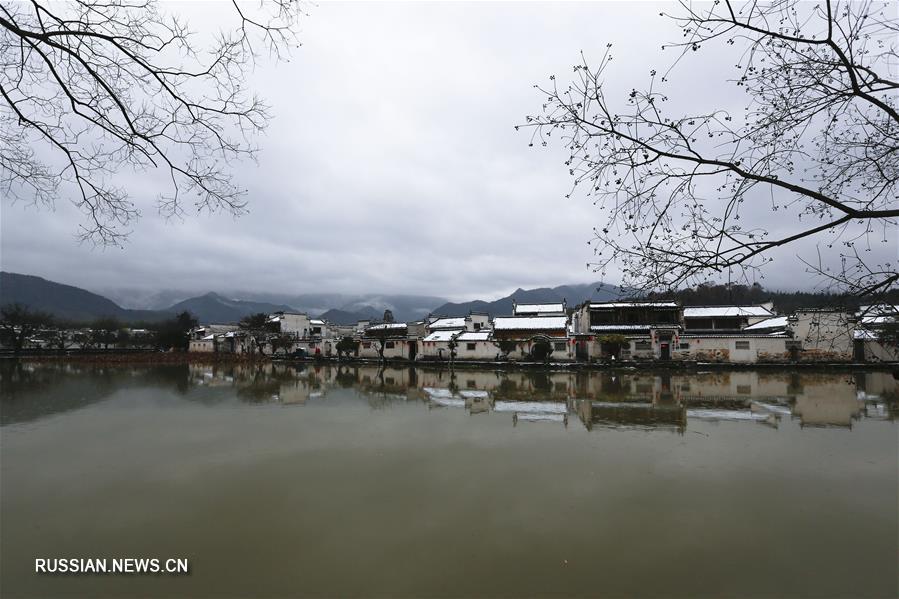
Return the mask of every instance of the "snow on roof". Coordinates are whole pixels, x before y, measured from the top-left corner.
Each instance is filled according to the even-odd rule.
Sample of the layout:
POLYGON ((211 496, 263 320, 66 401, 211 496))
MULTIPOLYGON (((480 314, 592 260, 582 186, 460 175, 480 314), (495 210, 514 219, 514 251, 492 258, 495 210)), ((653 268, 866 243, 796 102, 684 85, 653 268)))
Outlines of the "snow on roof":
POLYGON ((861 317, 861 322, 866 325, 874 325, 894 322, 898 319, 895 315, 869 315, 861 317))
POLYGON ((522 303, 514 305, 513 313, 517 315, 520 314, 532 314, 551 313, 555 312, 560 313, 565 313, 565 308, 562 302, 554 303, 530 304, 522 303))
POLYGON ((494 319, 494 330, 552 330, 565 329, 567 324, 567 316, 538 316, 536 317, 498 317, 494 319))
POLYGON ((427 342, 450 342, 457 333, 457 331, 453 330, 439 330, 431 333, 422 339, 422 341, 427 342))
POLYGON ((490 331, 480 331, 478 332, 467 332, 463 333, 457 337, 457 341, 468 342, 481 341, 485 341, 489 340, 490 335, 490 331))
POLYGON ((678 308, 679 306, 677 302, 671 301, 660 301, 656 302, 636 301, 633 302, 621 301, 615 302, 590 302, 590 308, 629 308, 633 307, 640 308, 678 308))
POLYGON ((407 328, 407 325, 404 323, 384 323, 382 324, 374 325, 367 327, 367 331, 376 330, 394 330, 407 328))
MULTIPOLYGON (((594 325, 590 327, 590 331, 600 331, 623 330, 649 330, 650 328, 654 328, 654 325, 648 324, 643 325, 637 324, 622 324, 618 325, 612 324, 614 325, 594 325)), ((672 327, 677 325, 668 325, 672 327)))
POLYGON ((737 317, 741 316, 754 317, 770 317, 774 315, 770 310, 762 306, 710 306, 706 307, 684 307, 684 318, 703 318, 726 317, 737 317))
POLYGON ((316 325, 324 325, 325 323, 323 320, 319 319, 312 319, 310 322, 311 324, 316 325))
POLYGON ((779 316, 766 319, 742 329, 744 331, 759 331, 778 328, 786 328, 788 321, 788 316, 779 316))
POLYGON ((458 329, 465 328, 466 325, 464 317, 458 317, 454 318, 441 318, 429 324, 428 326, 431 330, 440 329, 458 329))
POLYGON ((874 315, 895 314, 899 313, 899 306, 891 304, 877 304, 873 305, 866 305, 860 306, 858 313, 860 315, 874 315))
POLYGON ((494 411, 499 412, 517 412, 540 413, 568 414, 568 404, 564 402, 508 401, 501 400, 494 403, 494 411))
POLYGON ((853 339, 858 340, 877 340, 878 336, 876 332, 871 330, 863 329, 857 329, 853 331, 853 339))
POLYGON ((206 341, 210 340, 214 340, 216 335, 214 334, 210 334, 210 335, 203 337, 202 340, 206 341))

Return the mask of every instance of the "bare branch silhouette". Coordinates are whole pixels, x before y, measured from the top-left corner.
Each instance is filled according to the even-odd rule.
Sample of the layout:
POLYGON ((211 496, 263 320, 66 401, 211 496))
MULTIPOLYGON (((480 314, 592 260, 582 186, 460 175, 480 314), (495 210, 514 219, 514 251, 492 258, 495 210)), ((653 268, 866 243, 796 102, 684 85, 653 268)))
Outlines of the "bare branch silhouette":
POLYGON ((130 190, 120 182, 119 172, 164 171, 170 184, 157 198, 157 208, 165 216, 180 216, 189 211, 227 211, 238 216, 246 210, 245 191, 231 177, 232 162, 256 156, 251 137, 264 129, 270 117, 269 107, 247 90, 245 80, 262 51, 279 60, 296 45, 295 26, 303 11, 297 0, 266 0, 256 3, 233 1, 230 29, 212 32, 193 31, 184 19, 164 13, 156 0, 72 0, 64 3, 32 2, 0 2, 0 190, 12 200, 52 206, 58 197, 69 197, 85 216, 78 237, 99 244, 120 246, 141 214, 141 191, 137 184, 130 190))
POLYGON ((779 0, 767 4, 716 2, 701 10, 681 1, 681 14, 672 17, 682 29, 684 40, 672 46, 680 53, 675 64, 718 42, 743 48, 735 84, 745 91, 748 105, 742 115, 723 110, 686 116, 666 114, 667 95, 660 91, 674 70, 662 75, 653 70, 647 91, 632 90, 619 111, 607 97, 602 83, 612 64, 611 44, 594 68, 583 56, 570 83, 561 87, 553 76, 548 86, 537 86, 546 96, 542 115, 529 117, 523 127, 533 129, 531 144, 545 144, 558 135, 569 153, 566 163, 574 180, 572 192, 582 188, 606 214, 606 222, 594 230, 598 271, 615 264, 624 272, 626 284, 639 291, 670 289, 702 282, 713 273, 735 271, 740 277, 772 260, 771 251, 809 237, 830 247, 842 246, 840 274, 826 280, 860 294, 886 291, 896 286, 896 263, 865 266, 863 256, 872 243, 895 241, 899 211, 899 138, 897 17, 890 5, 867 2, 803 2, 779 0), (773 236, 763 226, 746 224, 761 213, 782 213, 781 225, 793 225, 789 233, 773 236))

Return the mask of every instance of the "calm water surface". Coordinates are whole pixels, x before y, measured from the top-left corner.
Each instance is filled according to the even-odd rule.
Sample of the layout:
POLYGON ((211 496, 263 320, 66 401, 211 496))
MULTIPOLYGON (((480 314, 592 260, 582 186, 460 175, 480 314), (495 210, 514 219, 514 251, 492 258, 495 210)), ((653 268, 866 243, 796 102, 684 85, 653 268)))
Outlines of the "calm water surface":
POLYGON ((286 366, 235 367, 179 366, 140 368, 3 363, 0 411, 0 593, 4 597, 109 596, 273 597, 320 596, 895 597, 899 592, 899 469, 897 381, 891 372, 848 374, 771 372, 655 373, 648 372, 586 373, 500 372, 286 366), (35 557, 186 557, 192 566, 189 576, 36 576, 35 557))

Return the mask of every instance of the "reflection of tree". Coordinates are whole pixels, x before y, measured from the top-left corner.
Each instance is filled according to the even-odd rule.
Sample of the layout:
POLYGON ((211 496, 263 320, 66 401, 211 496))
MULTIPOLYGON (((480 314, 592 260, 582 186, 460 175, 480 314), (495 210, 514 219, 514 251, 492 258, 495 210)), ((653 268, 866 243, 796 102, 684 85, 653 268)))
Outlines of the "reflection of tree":
POLYGON ((351 388, 357 385, 359 378, 359 368, 352 368, 338 367, 337 372, 334 378, 335 382, 342 388, 351 388))
POLYGON ((186 393, 191 385, 188 365, 170 365, 147 367, 110 366, 64 362, 24 362, 16 360, 1 360, 0 365, 0 387, 4 391, 0 397, 0 421, 3 425, 36 420, 55 414, 76 410, 106 399, 115 392, 122 389, 144 387, 160 387, 186 393))

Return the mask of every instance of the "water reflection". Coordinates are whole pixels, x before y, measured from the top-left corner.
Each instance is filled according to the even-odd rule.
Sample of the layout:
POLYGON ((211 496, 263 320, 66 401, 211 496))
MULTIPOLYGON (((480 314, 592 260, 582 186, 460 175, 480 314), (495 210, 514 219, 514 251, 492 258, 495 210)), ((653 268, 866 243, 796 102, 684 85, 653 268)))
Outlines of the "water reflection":
POLYGON ((0 385, 3 401, 0 417, 3 424, 29 421, 101 401, 114 391, 125 387, 152 386, 168 388, 202 403, 217 403, 233 397, 244 403, 296 406, 327 399, 331 391, 351 388, 373 408, 382 410, 396 403, 422 402, 432 409, 464 410, 472 415, 508 413, 512 426, 522 422, 569 424, 569 418, 576 419, 587 429, 637 429, 683 433, 690 421, 722 422, 726 421, 777 427, 783 419, 796 420, 802 426, 851 428, 860 418, 895 420, 899 414, 896 373, 889 371, 846 373, 750 371, 688 373, 637 371, 490 371, 356 366, 261 364, 189 365, 147 367, 81 365, 72 363, 28 363, 8 361, 0 365, 0 385))

